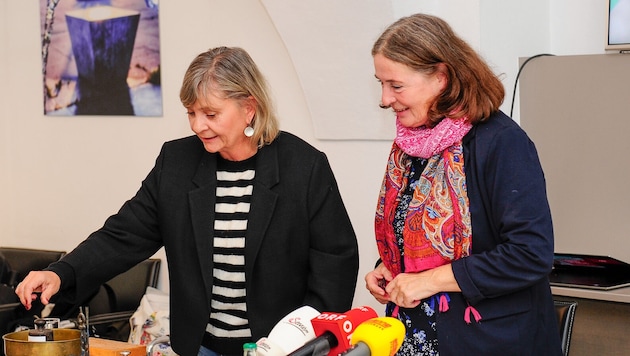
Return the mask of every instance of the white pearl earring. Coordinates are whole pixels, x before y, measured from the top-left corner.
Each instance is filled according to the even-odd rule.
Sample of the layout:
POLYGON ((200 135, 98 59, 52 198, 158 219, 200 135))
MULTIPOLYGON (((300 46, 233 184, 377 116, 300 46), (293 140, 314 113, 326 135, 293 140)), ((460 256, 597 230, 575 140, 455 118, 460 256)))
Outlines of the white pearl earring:
POLYGON ((253 127, 249 126, 248 126, 244 129, 244 133, 246 137, 252 137, 254 133, 254 131, 253 127))

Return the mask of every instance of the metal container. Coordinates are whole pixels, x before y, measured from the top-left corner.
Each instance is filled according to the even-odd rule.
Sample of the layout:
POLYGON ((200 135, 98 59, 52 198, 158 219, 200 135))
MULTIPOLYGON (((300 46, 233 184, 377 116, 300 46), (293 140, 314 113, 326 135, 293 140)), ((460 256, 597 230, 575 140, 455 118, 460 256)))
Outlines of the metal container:
POLYGON ((28 330, 10 333, 3 336, 4 344, 4 352, 6 356, 58 356, 62 355, 67 356, 81 356, 81 346, 80 331, 75 329, 54 329, 53 332, 54 341, 40 342, 28 342, 28 330))

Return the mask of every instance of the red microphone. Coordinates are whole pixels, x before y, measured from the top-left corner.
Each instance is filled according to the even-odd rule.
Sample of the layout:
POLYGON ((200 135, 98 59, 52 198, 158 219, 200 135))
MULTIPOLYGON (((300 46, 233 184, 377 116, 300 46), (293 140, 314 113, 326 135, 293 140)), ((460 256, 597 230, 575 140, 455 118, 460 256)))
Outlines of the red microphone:
POLYGON ((378 317, 377 313, 371 308, 367 306, 357 307, 341 314, 325 312, 310 320, 315 332, 316 338, 308 342, 293 352, 288 356, 313 356, 338 355, 351 346, 350 342, 353 333, 357 326, 367 320, 378 317))

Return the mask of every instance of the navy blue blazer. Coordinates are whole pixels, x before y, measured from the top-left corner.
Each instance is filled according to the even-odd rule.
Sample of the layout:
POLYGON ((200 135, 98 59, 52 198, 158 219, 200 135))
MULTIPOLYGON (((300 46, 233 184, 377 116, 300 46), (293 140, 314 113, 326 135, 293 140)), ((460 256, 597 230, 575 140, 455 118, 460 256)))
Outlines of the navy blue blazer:
MULTIPOLYGON (((274 142, 261 148, 257 154, 255 179, 246 236, 245 259, 248 315, 253 342, 266 335, 282 317, 302 305, 309 305, 320 311, 344 312, 351 308, 356 284, 358 269, 358 249, 356 237, 325 154, 293 135, 282 131, 274 142)), ((62 293, 78 301, 84 298, 95 288, 118 273, 151 256, 164 245, 169 269, 171 341, 174 349, 180 355, 197 355, 208 319, 212 282, 212 236, 216 183, 216 155, 206 152, 198 137, 192 136, 164 144, 156 163, 135 196, 124 204, 118 213, 108 218, 103 227, 92 234, 59 262, 48 267, 62 277, 62 293)))
POLYGON ((553 263, 554 241, 551 214, 546 195, 546 186, 543 171, 534 145, 520 126, 502 112, 498 112, 482 123, 476 124, 463 140, 466 179, 472 224, 472 251, 471 256, 452 262, 453 273, 463 293, 451 293, 450 311, 438 314, 438 338, 440 355, 561 355, 561 349, 558 329, 548 277, 553 263), (481 321, 466 324, 463 319, 465 308, 471 304, 481 315, 481 321))

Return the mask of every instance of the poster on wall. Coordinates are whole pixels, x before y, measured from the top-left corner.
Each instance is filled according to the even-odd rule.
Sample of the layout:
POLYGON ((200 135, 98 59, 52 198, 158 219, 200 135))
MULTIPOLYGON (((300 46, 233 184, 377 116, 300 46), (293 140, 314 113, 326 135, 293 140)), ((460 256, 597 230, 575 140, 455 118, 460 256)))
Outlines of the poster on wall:
POLYGON ((44 115, 54 116, 97 115, 162 116, 162 99, 160 63, 158 0, 40 0, 42 56, 43 92, 44 115))

